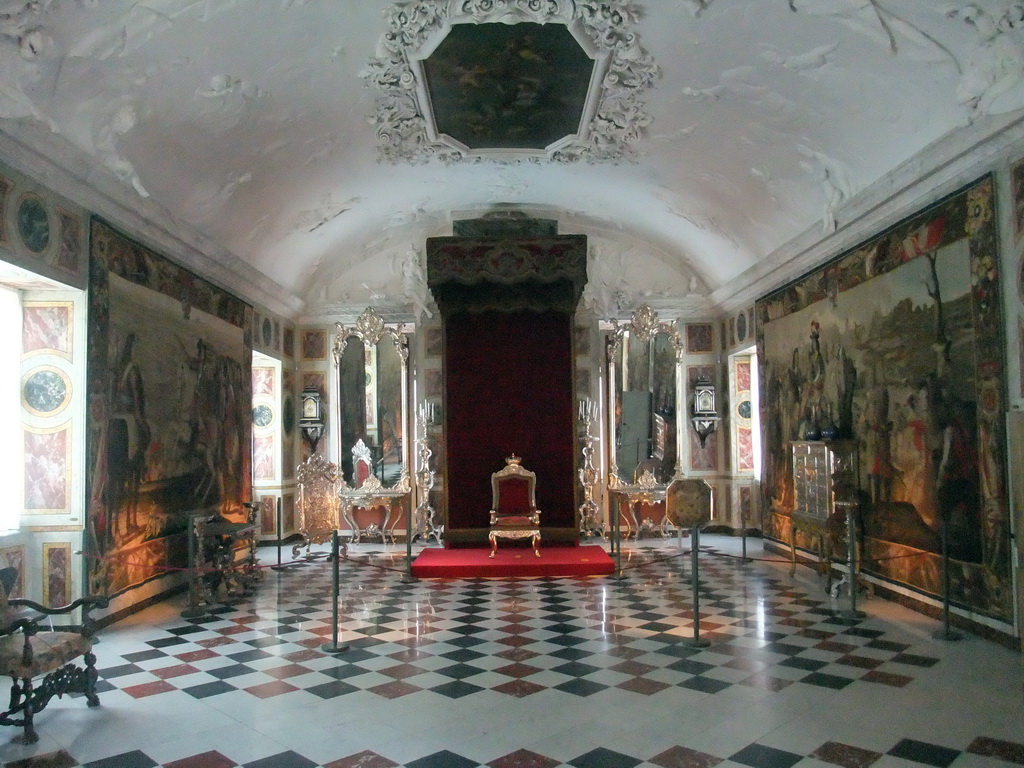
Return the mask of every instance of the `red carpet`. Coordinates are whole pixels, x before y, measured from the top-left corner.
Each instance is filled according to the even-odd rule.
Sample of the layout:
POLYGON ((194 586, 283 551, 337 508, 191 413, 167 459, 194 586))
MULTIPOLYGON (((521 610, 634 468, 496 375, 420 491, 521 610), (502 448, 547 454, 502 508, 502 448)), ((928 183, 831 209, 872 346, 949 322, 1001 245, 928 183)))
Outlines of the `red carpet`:
POLYGON ((503 549, 500 545, 494 559, 489 559, 490 548, 427 548, 412 562, 412 575, 421 578, 538 577, 606 575, 614 572, 615 564, 602 547, 594 545, 558 547, 541 547, 539 559, 529 548, 509 546, 503 549))

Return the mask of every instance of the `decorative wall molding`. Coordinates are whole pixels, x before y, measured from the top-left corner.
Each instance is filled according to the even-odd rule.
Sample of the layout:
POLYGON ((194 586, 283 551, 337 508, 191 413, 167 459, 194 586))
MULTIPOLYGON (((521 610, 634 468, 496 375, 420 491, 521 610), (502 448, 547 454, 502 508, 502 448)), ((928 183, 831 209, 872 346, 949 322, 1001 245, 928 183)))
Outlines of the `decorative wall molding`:
POLYGON ((73 202, 85 210, 117 223, 119 228, 156 250, 172 255, 176 262, 244 299, 257 303, 282 317, 292 319, 300 317, 305 307, 304 301, 285 292, 281 286, 167 211, 149 198, 141 198, 63 136, 50 132, 39 132, 37 127, 26 121, 5 121, 0 132, 0 154, 11 167, 45 188, 73 202))
POLYGON ((493 160, 511 162, 547 160, 564 163, 584 161, 620 162, 631 159, 633 148, 652 119, 645 111, 641 96, 661 72, 631 29, 638 18, 635 6, 624 0, 398 0, 386 16, 388 30, 380 38, 377 52, 360 75, 379 92, 371 121, 376 127, 382 161, 423 163, 436 158, 448 164, 464 161, 493 160), (425 91, 416 59, 454 23, 518 23, 564 23, 593 55, 606 61, 602 78, 587 99, 591 115, 578 135, 545 150, 489 150, 483 153, 466 150, 440 138, 432 139, 421 95, 425 91))
POLYGON ((931 145, 846 201, 836 214, 838 226, 835 233, 823 233, 820 223, 815 223, 732 281, 713 292, 709 297, 718 312, 731 312, 747 305, 913 213, 931 200, 935 200, 978 178, 981 174, 993 168, 993 163, 1012 147, 1024 141, 1024 117, 1018 112, 979 119, 963 130, 946 136, 931 145))

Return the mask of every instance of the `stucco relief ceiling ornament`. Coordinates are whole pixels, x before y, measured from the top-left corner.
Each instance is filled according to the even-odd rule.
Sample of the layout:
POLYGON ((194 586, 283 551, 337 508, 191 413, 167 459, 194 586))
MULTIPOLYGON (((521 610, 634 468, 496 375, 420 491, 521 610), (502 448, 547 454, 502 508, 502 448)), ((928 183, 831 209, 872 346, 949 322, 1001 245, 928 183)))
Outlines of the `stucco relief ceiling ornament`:
POLYGON ((487 160, 506 162, 551 160, 556 162, 595 161, 619 161, 632 159, 633 147, 651 121, 640 97, 661 73, 632 30, 639 14, 636 5, 625 0, 398 0, 386 14, 387 30, 380 39, 377 52, 360 75, 379 92, 374 113, 368 120, 376 126, 381 160, 392 162, 424 162, 437 158, 446 163, 487 160), (589 86, 578 123, 562 138, 543 147, 514 145, 472 147, 438 130, 425 75, 425 64, 455 26, 493 24, 514 25, 522 23, 564 26, 581 47, 581 56, 595 61, 589 73, 589 86))

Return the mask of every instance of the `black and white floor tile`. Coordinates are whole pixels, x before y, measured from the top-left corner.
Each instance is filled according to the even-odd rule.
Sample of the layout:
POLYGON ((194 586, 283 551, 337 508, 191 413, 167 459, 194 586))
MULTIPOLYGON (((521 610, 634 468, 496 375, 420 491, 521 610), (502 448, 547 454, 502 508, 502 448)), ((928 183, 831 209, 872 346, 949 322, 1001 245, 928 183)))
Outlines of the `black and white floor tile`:
MULTIPOLYGON (((643 540, 624 550, 624 577, 402 581, 404 546, 359 545, 341 565, 337 625, 333 624, 332 565, 321 559, 280 570, 267 570, 256 595, 198 618, 182 619, 183 597, 155 606, 103 629, 97 646, 102 707, 89 710, 81 699, 55 700, 37 719, 40 743, 22 746, 15 728, 0 729, 0 761, 13 768, 319 768, 469 768, 631 768, 639 765, 675 768, 831 766, 869 768, 1024 765, 1024 688, 1020 655, 972 635, 956 643, 933 639, 937 622, 887 601, 861 599, 864 619, 843 619, 848 600, 831 600, 815 572, 803 566, 790 578, 786 561, 751 544, 751 563, 738 558, 739 539, 706 535, 702 542, 697 633, 707 647, 696 647, 689 559, 673 541, 643 540)), ((276 550, 265 551, 263 562, 276 563, 276 550)))

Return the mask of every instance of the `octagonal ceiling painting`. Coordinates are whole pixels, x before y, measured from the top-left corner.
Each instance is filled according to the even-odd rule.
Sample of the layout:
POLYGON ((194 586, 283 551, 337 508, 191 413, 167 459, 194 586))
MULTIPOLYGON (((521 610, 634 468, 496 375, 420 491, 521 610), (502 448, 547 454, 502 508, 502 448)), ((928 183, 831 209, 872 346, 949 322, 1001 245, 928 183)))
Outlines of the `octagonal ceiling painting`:
POLYGON ((498 23, 453 25, 444 39, 422 63, 436 130, 470 149, 543 149, 580 131, 595 64, 563 24, 540 24, 525 22, 512 25, 498 23))
POLYGON ((378 91, 372 122, 376 127, 381 159, 391 162, 424 162, 434 158, 449 163, 487 159, 508 162, 548 160, 560 163, 632 160, 632 147, 650 122, 642 97, 661 73, 632 30, 638 16, 632 6, 589 2, 465 0, 456 4, 434 0, 401 0, 387 16, 388 27, 361 76, 378 91))

